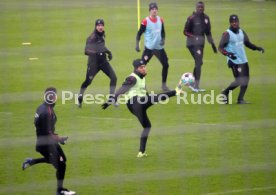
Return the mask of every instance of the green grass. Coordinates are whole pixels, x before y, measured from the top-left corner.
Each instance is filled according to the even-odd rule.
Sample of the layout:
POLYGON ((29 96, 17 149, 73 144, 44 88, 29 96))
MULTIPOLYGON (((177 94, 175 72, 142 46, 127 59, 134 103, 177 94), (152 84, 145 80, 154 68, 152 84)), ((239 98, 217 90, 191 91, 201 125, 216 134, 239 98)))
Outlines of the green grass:
MULTIPOLYGON (((58 117, 57 133, 70 136, 68 144, 63 147, 68 159, 65 186, 82 194, 192 194, 275 194, 276 188, 276 107, 275 100, 276 96, 275 39, 276 1, 205 1, 207 13, 211 19, 213 36, 217 46, 223 32, 228 28, 228 18, 230 14, 237 13, 241 22, 241 26, 247 33, 252 42, 265 48, 264 55, 247 49, 251 77, 246 99, 253 103, 249 105, 235 105, 238 89, 233 92, 233 105, 186 104, 182 103, 178 105, 175 97, 166 105, 157 104, 148 110, 152 126, 147 148, 148 158, 142 159, 136 158, 141 130, 141 126, 123 104, 117 108, 111 107, 104 112, 97 104, 84 105, 82 109, 77 108, 73 100, 67 101, 65 105, 61 104, 61 91, 70 91, 77 93, 85 75, 87 58, 83 53, 86 38, 93 29, 95 19, 104 18, 106 26, 106 45, 112 51, 114 58, 111 62, 118 76, 118 88, 132 69, 131 61, 142 54, 134 51, 137 28, 136 1, 121 0, 111 1, 106 0, 98 1, 83 0, 77 1, 31 1, 1 0, 0 5, 0 59, 0 128, 0 194, 54 194, 56 182, 54 168, 48 165, 36 165, 23 172, 20 165, 26 157, 40 157, 35 151, 35 130, 33 124, 34 111, 42 101, 44 89, 49 86, 57 86, 59 98, 55 109, 58 117), (32 42, 31 46, 22 46, 21 42, 32 42), (37 57, 39 60, 29 61, 29 57, 37 57)), ((181 73, 193 70, 193 61, 185 45, 185 38, 182 33, 186 18, 193 12, 195 1, 175 0, 171 1, 159 0, 159 15, 165 19, 166 37, 166 50, 168 54, 170 66, 168 80, 168 85, 173 89, 181 73)), ((213 54, 210 45, 206 43, 202 79, 202 87, 215 91, 215 96, 233 80, 231 71, 227 68, 225 56, 213 54)), ((148 65, 147 85, 150 91, 160 92, 161 66, 154 57, 148 65)), ((109 79, 100 72, 86 92, 91 94, 108 93, 109 79)), ((141 18, 148 15, 148 1, 141 1, 141 18)), ((189 90, 188 98, 192 97, 189 90)))

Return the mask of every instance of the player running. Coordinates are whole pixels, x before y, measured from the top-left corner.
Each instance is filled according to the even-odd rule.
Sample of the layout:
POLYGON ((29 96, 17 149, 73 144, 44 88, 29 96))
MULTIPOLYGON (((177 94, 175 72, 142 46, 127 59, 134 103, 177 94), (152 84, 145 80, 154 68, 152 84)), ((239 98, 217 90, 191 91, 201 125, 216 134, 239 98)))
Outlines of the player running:
POLYGON ((56 92, 57 94, 56 88, 50 87, 45 90, 44 97, 44 102, 37 109, 35 115, 34 123, 36 128, 37 141, 36 142, 36 151, 40 153, 44 157, 35 159, 28 158, 23 162, 22 167, 23 171, 27 168, 36 164, 43 163, 47 163, 51 164, 55 167, 56 171, 57 186, 56 195, 70 195, 77 194, 73 191, 71 191, 63 187, 63 182, 65 177, 66 165, 66 161, 67 159, 60 145, 58 144, 64 144, 69 137, 61 137, 56 134, 55 130, 55 126, 57 119, 54 109, 55 104, 57 97, 56 92))

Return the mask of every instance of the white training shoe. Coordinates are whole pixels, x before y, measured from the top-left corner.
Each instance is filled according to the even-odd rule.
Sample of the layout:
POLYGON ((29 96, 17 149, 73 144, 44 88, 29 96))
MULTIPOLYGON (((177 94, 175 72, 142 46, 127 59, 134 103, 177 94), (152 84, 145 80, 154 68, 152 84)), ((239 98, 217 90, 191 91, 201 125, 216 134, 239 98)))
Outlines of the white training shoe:
POLYGON ((200 92, 205 92, 206 90, 207 89, 195 88, 193 86, 189 86, 189 87, 192 91, 197 93, 200 92))
POLYGON ((198 89, 194 88, 193 86, 189 86, 189 87, 192 91, 197 93, 198 91, 199 93, 198 89))
POLYGON ((196 89, 200 92, 205 92, 206 90, 207 89, 203 89, 199 88, 200 89, 196 89))
POLYGON ((76 194, 76 192, 68 190, 69 189, 63 188, 59 190, 58 190, 56 194, 57 195, 72 195, 76 194))
POLYGON ((147 156, 146 152, 142 153, 143 152, 139 152, 137 155, 137 158, 140 158, 147 157, 147 156))

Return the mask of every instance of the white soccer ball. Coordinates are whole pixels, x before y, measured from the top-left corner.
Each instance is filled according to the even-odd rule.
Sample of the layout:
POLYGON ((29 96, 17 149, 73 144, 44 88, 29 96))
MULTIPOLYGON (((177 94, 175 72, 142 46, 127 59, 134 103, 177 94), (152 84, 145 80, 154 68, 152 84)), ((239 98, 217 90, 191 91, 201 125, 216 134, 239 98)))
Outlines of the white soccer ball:
POLYGON ((188 72, 184 73, 181 77, 181 81, 182 85, 189 86, 193 85, 195 81, 195 79, 192 73, 188 72))

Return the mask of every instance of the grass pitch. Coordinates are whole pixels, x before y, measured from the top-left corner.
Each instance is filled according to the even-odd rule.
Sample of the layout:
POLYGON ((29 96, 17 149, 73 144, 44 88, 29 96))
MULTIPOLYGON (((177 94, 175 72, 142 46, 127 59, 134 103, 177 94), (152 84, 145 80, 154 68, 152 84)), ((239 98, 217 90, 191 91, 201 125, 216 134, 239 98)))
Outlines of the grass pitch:
MULTIPOLYGON (((0 73, 1 77, 0 88, 0 194, 54 194, 56 185, 54 168, 48 165, 36 165, 22 172, 21 164, 26 157, 40 157, 35 151, 35 132, 33 120, 35 110, 42 101, 44 89, 49 86, 57 86, 59 98, 55 109, 58 117, 57 132, 61 135, 69 135, 68 144, 63 147, 68 159, 65 186, 81 194, 209 194, 276 194, 276 119, 275 60, 276 5, 275 1, 205 1, 206 7, 205 12, 210 16, 214 40, 217 46, 223 32, 228 28, 228 15, 235 13, 239 15, 241 26, 247 33, 252 42, 265 48, 264 54, 247 49, 251 76, 248 90, 245 99, 253 103, 249 105, 235 105, 238 89, 233 92, 233 105, 205 104, 177 104, 177 98, 171 98, 169 103, 165 105, 158 104, 149 109, 148 113, 153 125, 147 145, 148 158, 143 159, 136 158, 141 130, 141 126, 124 105, 103 111, 98 104, 85 105, 79 110, 72 99, 63 105, 61 99, 62 91, 77 93, 85 75, 87 58, 83 52, 86 38, 94 28, 94 21, 98 18, 105 19, 106 44, 113 54, 114 58, 111 62, 118 77, 118 88, 132 69, 132 60, 142 55, 134 50, 137 27, 136 1, 121 0, 111 1, 63 1, 1 0, 0 5, 0 35, 1 39, 0 50, 0 73), (31 45, 21 45, 29 41, 31 45)), ((166 50, 168 54, 170 66, 168 80, 168 85, 173 89, 181 74, 193 70, 193 61, 185 45, 185 38, 182 32, 187 17, 193 12, 196 1, 175 0, 171 1, 159 0, 159 15, 164 18, 166 31, 166 50)), ((227 68, 225 57, 220 54, 213 54, 210 45, 206 44, 201 86, 217 94, 233 80, 231 71, 227 68)), ((160 92, 161 66, 154 56, 148 66, 147 86, 150 91, 160 92)), ((107 94, 109 79, 100 72, 86 92, 90 94, 107 94)), ((148 1, 141 1, 141 18, 148 15, 148 1)), ((193 96, 188 89, 188 98, 193 96)))

